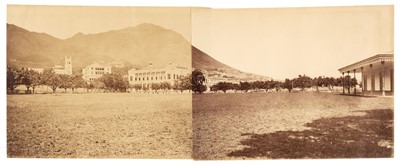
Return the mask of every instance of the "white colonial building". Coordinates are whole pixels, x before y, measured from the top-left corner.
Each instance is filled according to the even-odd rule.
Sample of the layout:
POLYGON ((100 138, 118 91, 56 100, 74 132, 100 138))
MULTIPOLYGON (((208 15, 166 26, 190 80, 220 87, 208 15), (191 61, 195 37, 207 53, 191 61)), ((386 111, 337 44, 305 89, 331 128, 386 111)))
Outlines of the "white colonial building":
POLYGON ((103 76, 103 75, 107 73, 111 74, 112 72, 112 67, 109 65, 105 65, 98 62, 96 62, 94 63, 89 65, 83 69, 82 70, 82 75, 83 79, 88 81, 92 81, 103 76))
POLYGON ((54 72, 57 74, 61 74, 72 75, 72 57, 67 57, 66 55, 65 59, 64 66, 60 65, 55 65, 53 68, 54 72))
POLYGON ((151 88, 151 84, 156 83, 160 83, 167 82, 171 85, 174 85, 175 81, 176 80, 177 80, 181 77, 188 75, 190 72, 189 68, 173 65, 171 62, 168 66, 160 67, 156 67, 152 65, 152 63, 149 64, 149 65, 139 70, 134 68, 128 71, 128 77, 130 86, 131 85, 135 85, 139 84, 143 87, 151 88))
MULTIPOLYGON (((356 73, 360 73, 362 78, 361 77, 362 94, 364 95, 368 94, 369 95, 393 95, 394 91, 394 54, 378 54, 371 57, 357 62, 339 69, 343 76, 346 74, 351 76, 352 73, 355 77, 356 73)), ((345 92, 343 89, 343 93, 345 92)), ((347 92, 350 93, 350 91, 347 92)), ((355 90, 354 93, 355 95, 355 90)))

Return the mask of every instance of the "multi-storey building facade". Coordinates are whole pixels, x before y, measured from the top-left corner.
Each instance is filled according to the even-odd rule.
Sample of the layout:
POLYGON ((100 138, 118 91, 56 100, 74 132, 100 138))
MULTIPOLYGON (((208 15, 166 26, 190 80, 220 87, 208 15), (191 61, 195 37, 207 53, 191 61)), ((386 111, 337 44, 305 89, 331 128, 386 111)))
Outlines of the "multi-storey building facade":
POLYGON ((92 81, 103 76, 103 75, 107 73, 111 74, 112 73, 112 69, 111 66, 107 65, 105 65, 98 63, 94 63, 88 66, 83 69, 82 70, 82 75, 83 79, 88 81, 92 81))
POLYGON ((160 67, 156 67, 154 66, 150 63, 148 66, 143 68, 139 70, 134 68, 128 71, 128 77, 129 83, 130 85, 134 85, 138 84, 143 86, 141 87, 144 87, 151 88, 151 84, 156 83, 160 83, 167 82, 171 85, 174 85, 175 81, 179 79, 179 78, 187 75, 191 72, 188 68, 174 65, 171 62, 168 66, 160 67))

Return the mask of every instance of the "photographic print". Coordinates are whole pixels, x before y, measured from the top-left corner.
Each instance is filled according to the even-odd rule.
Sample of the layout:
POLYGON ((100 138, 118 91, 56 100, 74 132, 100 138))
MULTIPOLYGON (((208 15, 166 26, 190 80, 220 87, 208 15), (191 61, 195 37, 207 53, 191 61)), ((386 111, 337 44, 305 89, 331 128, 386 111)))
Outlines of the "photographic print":
POLYGON ((197 49, 193 49, 193 67, 199 69, 204 75, 203 94, 193 94, 193 158, 197 160, 222 159, 311 159, 334 158, 372 158, 393 157, 393 118, 394 102, 393 93, 394 89, 393 18, 393 6, 351 6, 347 7, 320 7, 253 9, 201 9, 192 11, 192 43, 197 49))
POLYGON ((7 157, 12 158, 133 158, 215 160, 270 159, 326 159, 349 158, 394 158, 394 6, 360 6, 220 9, 193 7, 139 7, 7 5, 7 157))
POLYGON ((28 158, 191 158, 192 148, 192 139, 191 94, 186 84, 189 80, 191 69, 190 8, 89 7, 79 6, 37 6, 9 5, 7 19, 7 153, 10 158, 22 157, 28 158))

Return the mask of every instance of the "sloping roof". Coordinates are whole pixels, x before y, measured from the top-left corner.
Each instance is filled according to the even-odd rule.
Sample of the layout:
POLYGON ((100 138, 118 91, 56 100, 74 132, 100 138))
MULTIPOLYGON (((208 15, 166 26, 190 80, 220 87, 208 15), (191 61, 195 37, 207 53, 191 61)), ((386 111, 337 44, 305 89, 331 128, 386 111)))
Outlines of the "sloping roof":
POLYGON ((339 72, 344 72, 351 71, 355 69, 358 69, 362 67, 369 66, 370 64, 379 63, 382 61, 394 61, 394 54, 378 54, 376 55, 363 60, 359 61, 347 66, 343 67, 337 70, 341 71, 339 72))

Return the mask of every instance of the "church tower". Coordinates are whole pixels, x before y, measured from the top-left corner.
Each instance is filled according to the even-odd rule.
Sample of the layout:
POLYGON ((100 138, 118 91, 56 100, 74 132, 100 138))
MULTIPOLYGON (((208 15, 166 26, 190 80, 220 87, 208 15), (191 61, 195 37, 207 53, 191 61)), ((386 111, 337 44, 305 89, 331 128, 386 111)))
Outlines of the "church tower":
POLYGON ((65 59, 65 67, 64 65, 65 74, 70 75, 72 75, 72 57, 68 56, 66 56, 65 59))

